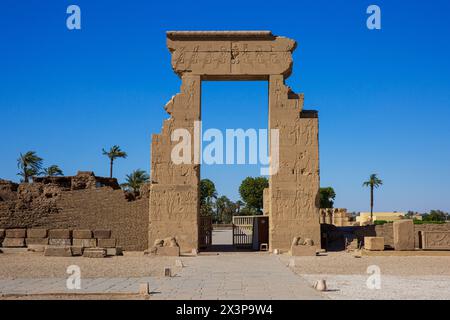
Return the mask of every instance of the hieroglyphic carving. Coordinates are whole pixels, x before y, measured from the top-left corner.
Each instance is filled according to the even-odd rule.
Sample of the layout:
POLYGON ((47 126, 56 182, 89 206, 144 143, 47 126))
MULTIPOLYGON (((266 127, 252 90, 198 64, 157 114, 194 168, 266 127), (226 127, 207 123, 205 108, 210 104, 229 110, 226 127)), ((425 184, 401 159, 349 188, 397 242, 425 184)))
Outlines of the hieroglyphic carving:
POLYGON ((425 250, 450 250, 450 232, 438 231, 422 231, 422 248, 425 250))
POLYGON ((289 38, 277 37, 266 31, 214 32, 167 32, 167 44, 172 56, 172 68, 182 79, 181 93, 173 97, 165 107, 170 116, 165 122, 161 133, 153 136, 152 147, 152 184, 150 194, 150 246, 157 239, 175 235, 183 251, 198 249, 199 202, 198 197, 200 173, 199 166, 186 164, 176 165, 171 162, 170 155, 173 144, 170 139, 172 132, 178 128, 185 128, 194 136, 194 121, 200 120, 201 80, 269 80, 269 129, 278 129, 280 134, 280 146, 279 153, 280 167, 278 172, 270 177, 270 188, 265 193, 265 211, 270 215, 270 249, 289 250, 292 237, 298 235, 310 239, 318 244, 320 240, 320 230, 318 208, 319 172, 318 161, 318 121, 316 112, 311 112, 304 116, 303 107, 303 95, 294 94, 284 82, 292 70, 292 53, 295 49, 297 43, 289 38))
POLYGON ((172 53, 172 65, 175 72, 181 76, 186 73, 203 75, 224 77, 237 74, 242 75, 266 77, 271 74, 281 74, 287 77, 291 73, 292 65, 292 59, 291 55, 296 45, 295 41, 282 37, 266 36, 264 40, 259 39, 233 40, 232 38, 218 34, 214 36, 209 36, 207 41, 198 38, 202 41, 193 41, 186 35, 178 39, 176 33, 171 33, 168 37, 167 43, 169 48, 172 53))

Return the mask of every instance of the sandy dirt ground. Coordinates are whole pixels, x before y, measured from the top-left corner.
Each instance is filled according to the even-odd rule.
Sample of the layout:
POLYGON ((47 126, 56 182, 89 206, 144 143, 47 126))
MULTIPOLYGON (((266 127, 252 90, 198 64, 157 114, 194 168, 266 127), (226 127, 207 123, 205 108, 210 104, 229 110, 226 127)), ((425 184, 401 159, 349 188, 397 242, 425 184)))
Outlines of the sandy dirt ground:
POLYGON ((0 278, 8 279, 21 278, 62 278, 67 277, 67 268, 72 265, 78 265, 83 273, 83 277, 89 278, 106 277, 112 278, 129 277, 147 277, 152 276, 157 277, 164 276, 164 267, 170 267, 176 271, 175 262, 175 257, 152 257, 146 256, 141 252, 128 252, 123 256, 100 259, 89 259, 81 257, 43 257, 42 253, 6 254, 0 254, 0 278))
POLYGON ((294 272, 307 280, 311 285, 320 278, 327 281, 328 291, 324 293, 329 299, 433 299, 450 299, 450 256, 363 256, 359 258, 355 258, 352 253, 339 252, 341 253, 329 253, 323 256, 311 257, 280 257, 286 263, 291 264, 291 268, 294 272))

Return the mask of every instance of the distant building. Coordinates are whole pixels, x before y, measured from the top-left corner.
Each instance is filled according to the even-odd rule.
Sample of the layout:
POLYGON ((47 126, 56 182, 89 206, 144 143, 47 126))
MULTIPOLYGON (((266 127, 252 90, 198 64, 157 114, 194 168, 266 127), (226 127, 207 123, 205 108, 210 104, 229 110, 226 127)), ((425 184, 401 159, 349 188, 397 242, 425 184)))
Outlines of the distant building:
MULTIPOLYGON (((405 213, 403 212, 373 212, 373 221, 393 221, 400 220, 405 218, 405 213)), ((370 212, 360 212, 359 216, 356 217, 356 221, 360 223, 362 225, 368 222, 370 222, 370 216, 371 216, 370 212)))

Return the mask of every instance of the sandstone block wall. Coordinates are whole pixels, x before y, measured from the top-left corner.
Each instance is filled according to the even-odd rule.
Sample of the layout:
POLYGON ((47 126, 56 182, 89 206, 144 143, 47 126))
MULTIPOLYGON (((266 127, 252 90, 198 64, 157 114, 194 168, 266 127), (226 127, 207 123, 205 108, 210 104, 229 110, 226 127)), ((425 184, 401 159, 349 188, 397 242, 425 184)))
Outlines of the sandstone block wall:
POLYGON ((147 248, 148 240, 148 229, 149 209, 148 194, 144 194, 142 198, 135 201, 128 201, 123 191, 105 187, 90 189, 66 191, 54 185, 47 185, 40 183, 19 185, 15 200, 0 201, 0 229, 21 228, 72 229, 110 229, 113 237, 124 250, 135 250, 142 251, 147 248))

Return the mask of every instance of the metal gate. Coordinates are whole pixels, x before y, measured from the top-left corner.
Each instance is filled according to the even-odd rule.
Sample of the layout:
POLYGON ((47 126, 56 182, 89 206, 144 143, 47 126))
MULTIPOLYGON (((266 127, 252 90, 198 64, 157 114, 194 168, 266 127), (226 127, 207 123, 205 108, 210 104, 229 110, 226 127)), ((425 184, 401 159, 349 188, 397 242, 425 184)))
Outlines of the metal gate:
POLYGON ((254 216, 234 216, 233 219, 233 246, 240 248, 247 248, 251 249, 253 246, 253 236, 254 224, 256 217, 254 216))
POLYGON ((201 249, 205 249, 212 245, 212 233, 213 229, 212 224, 212 217, 210 216, 201 216, 200 218, 199 233, 199 248, 201 249))

